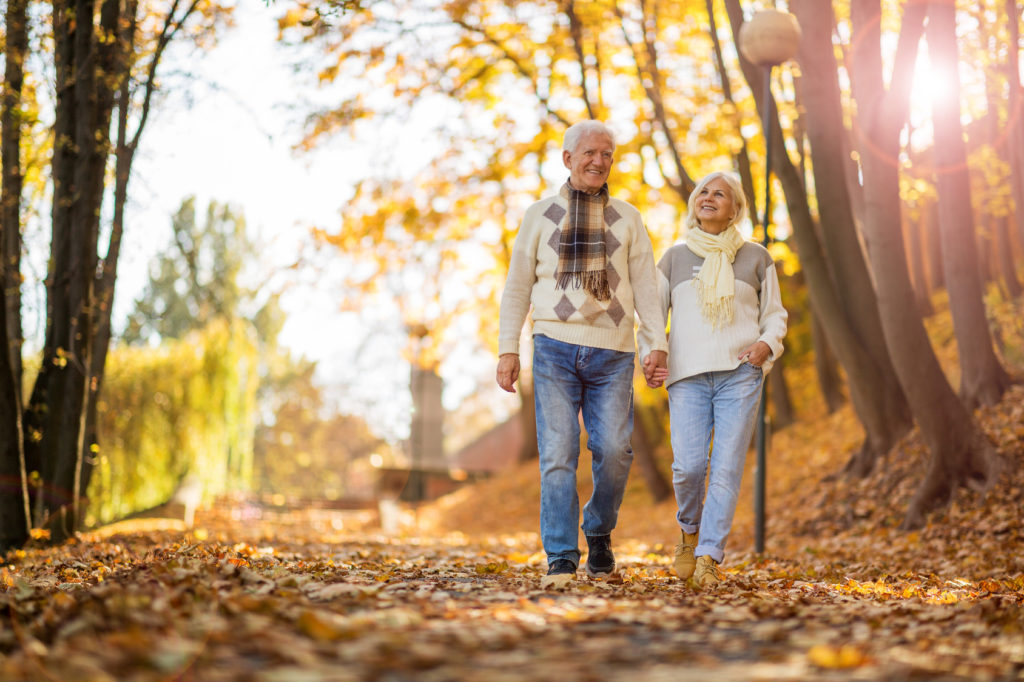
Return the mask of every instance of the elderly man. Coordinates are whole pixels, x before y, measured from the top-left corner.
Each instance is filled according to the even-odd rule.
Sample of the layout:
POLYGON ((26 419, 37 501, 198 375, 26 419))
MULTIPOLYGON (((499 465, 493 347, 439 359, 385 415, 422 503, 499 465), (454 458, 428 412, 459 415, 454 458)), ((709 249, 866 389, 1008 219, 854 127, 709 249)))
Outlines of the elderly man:
POLYGON ((563 586, 575 577, 580 558, 577 526, 580 514, 576 477, 580 448, 579 416, 581 410, 592 456, 593 493, 583 510, 582 528, 588 544, 587 573, 593 577, 613 575, 616 567, 610 535, 615 525, 633 457, 630 441, 633 426, 634 312, 639 318, 640 347, 652 349, 643 364, 649 385, 658 386, 657 369, 666 367, 667 345, 651 242, 638 211, 628 203, 609 197, 607 183, 615 148, 612 132, 600 121, 583 121, 568 128, 563 141, 563 161, 571 174, 558 193, 528 207, 515 242, 500 310, 498 385, 512 393, 520 371, 519 338, 528 311, 533 308, 533 375, 541 481, 540 531, 549 566, 541 586, 563 586))

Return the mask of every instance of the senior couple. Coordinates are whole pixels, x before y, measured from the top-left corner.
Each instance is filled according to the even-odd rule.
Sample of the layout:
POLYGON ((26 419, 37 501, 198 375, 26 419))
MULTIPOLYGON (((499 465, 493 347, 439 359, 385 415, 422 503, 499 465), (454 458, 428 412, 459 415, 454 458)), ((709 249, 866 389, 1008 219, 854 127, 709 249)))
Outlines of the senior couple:
POLYGON ((744 240, 735 226, 746 216, 747 200, 734 174, 715 172, 702 179, 689 197, 685 241, 670 248, 655 267, 652 246, 638 210, 609 195, 607 183, 616 148, 611 130, 600 121, 583 121, 568 128, 563 140, 563 160, 570 176, 559 192, 528 207, 516 238, 500 309, 498 385, 512 393, 520 372, 519 339, 527 314, 533 310, 533 376, 541 484, 540 528, 549 568, 541 586, 563 586, 575 577, 581 559, 577 526, 580 516, 576 474, 580 450, 580 413, 592 456, 593 493, 582 511, 582 528, 588 547, 585 572, 592 577, 610 576, 617 570, 611 540, 632 461, 634 352, 638 343, 647 384, 654 389, 667 384, 673 457, 672 474, 681 538, 675 553, 673 573, 703 590, 723 580, 719 570, 733 518, 747 450, 752 436, 764 378, 782 351, 787 319, 772 258, 761 245, 744 240))

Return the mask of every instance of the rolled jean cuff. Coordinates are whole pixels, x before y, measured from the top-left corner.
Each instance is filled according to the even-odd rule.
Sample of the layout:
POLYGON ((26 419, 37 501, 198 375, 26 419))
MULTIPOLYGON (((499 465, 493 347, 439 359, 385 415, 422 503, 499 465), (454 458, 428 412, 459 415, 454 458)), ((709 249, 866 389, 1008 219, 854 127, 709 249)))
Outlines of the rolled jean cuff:
POLYGON ((699 524, 691 524, 679 523, 680 529, 684 532, 688 534, 693 534, 698 533, 699 529, 699 524))
POLYGON ((713 546, 698 544, 693 554, 697 557, 706 555, 711 557, 716 563, 721 563, 724 558, 724 550, 713 546))
POLYGON ((568 560, 575 566, 578 568, 582 554, 578 551, 575 552, 567 552, 554 555, 547 555, 547 561, 549 566, 558 560, 568 560))

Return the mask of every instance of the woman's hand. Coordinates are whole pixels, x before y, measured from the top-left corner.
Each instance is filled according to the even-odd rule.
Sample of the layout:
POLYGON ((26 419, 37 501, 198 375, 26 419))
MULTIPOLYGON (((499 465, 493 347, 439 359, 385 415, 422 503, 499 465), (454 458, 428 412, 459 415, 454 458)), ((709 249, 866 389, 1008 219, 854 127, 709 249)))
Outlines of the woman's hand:
POLYGON ((761 367, 766 360, 771 356, 771 350, 767 343, 763 341, 758 341, 743 350, 738 357, 741 361, 745 361, 757 367, 761 367))
POLYGON ((651 388, 658 388, 663 385, 668 376, 667 361, 667 354, 663 351, 652 351, 643 359, 643 368, 647 385, 651 388))

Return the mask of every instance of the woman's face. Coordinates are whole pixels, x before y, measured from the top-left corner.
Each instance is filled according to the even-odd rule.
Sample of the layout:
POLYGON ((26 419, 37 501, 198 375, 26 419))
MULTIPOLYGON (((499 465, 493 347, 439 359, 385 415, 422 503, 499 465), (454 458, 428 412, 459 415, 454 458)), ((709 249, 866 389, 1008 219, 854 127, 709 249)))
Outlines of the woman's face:
POLYGON ((720 177, 716 177, 706 184, 699 191, 694 203, 695 216, 702 229, 711 234, 718 234, 726 230, 736 211, 731 189, 726 181, 720 177))

